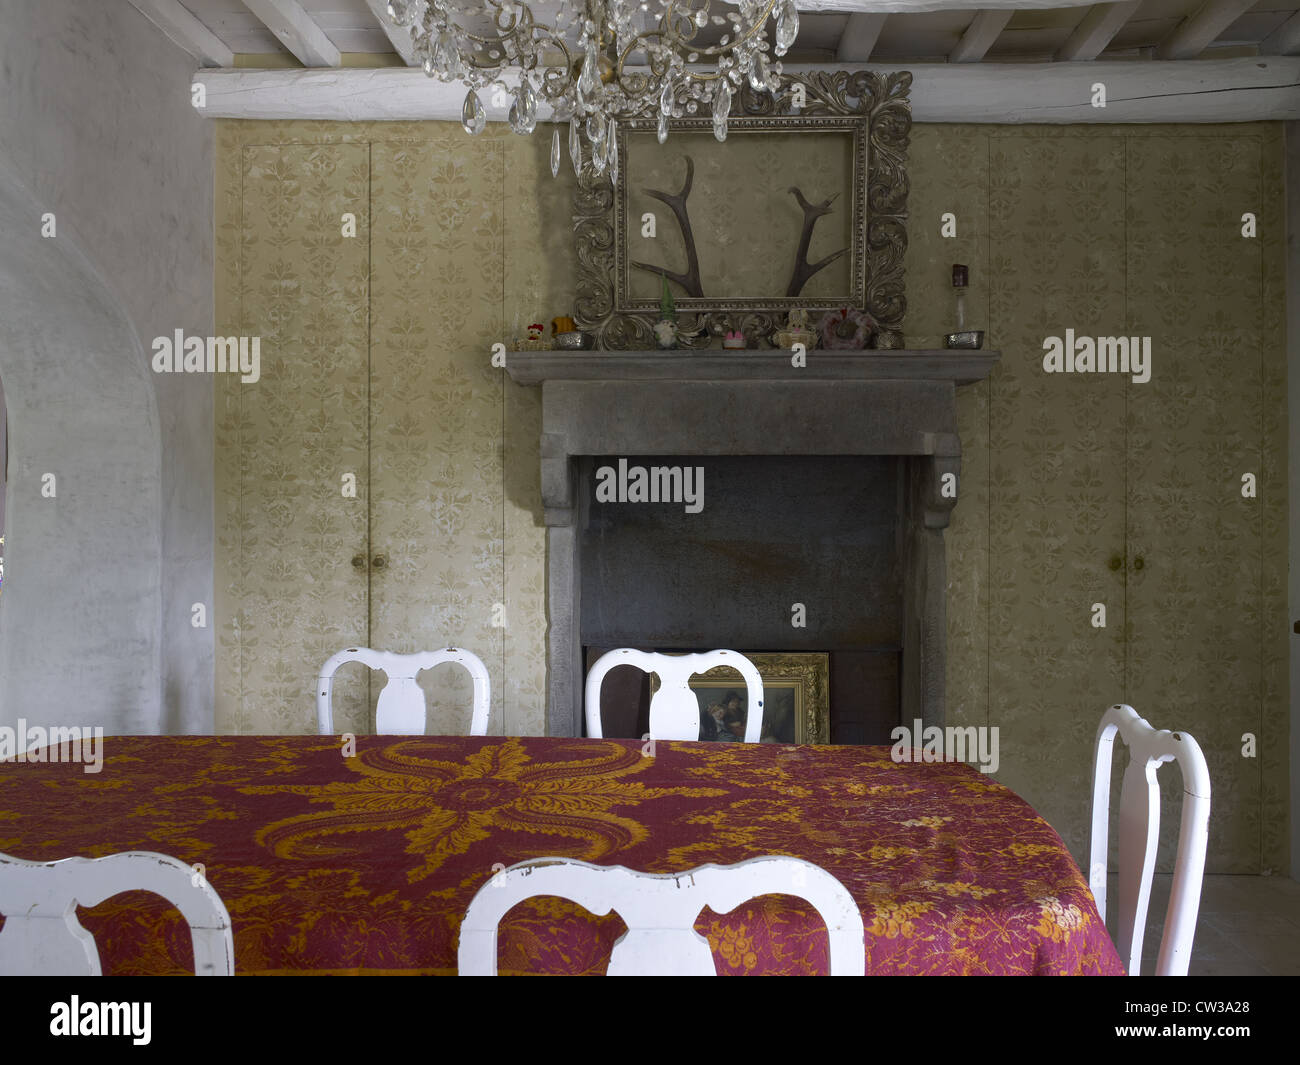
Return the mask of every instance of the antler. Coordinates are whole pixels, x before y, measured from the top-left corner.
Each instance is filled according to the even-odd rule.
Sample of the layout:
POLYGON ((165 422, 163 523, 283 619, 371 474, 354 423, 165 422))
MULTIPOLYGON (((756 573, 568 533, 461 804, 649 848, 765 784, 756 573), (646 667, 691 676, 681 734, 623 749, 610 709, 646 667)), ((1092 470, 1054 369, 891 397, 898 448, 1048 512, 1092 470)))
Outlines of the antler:
POLYGON ((664 267, 654 266, 640 262, 632 262, 631 266, 660 275, 679 284, 689 296, 703 298, 699 262, 685 202, 692 187, 694 166, 691 156, 685 156, 687 166, 684 184, 679 194, 671 194, 648 188, 643 190, 646 194, 663 202, 672 210, 682 231, 687 261, 686 272, 673 272, 664 267))
POLYGON ((832 196, 818 205, 808 203, 798 187, 790 187, 787 191, 791 192, 795 197, 804 214, 801 237, 796 254, 794 266, 786 293, 787 297, 797 296, 806 282, 816 273, 845 254, 850 249, 844 248, 826 257, 814 264, 808 262, 807 255, 813 228, 820 217, 833 211, 830 205, 837 196, 832 196))

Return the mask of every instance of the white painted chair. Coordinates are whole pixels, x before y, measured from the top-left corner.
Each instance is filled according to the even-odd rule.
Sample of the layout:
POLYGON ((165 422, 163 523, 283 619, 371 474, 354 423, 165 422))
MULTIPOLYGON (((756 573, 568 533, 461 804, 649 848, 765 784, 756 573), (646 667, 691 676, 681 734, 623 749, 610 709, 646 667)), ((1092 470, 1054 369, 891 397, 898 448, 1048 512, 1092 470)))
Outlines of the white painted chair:
POLYGON ((415 679, 419 672, 447 662, 459 663, 470 673, 474 686, 473 709, 469 736, 487 736, 490 702, 490 679, 484 663, 472 652, 450 646, 442 650, 402 654, 362 648, 349 648, 335 654, 322 666, 316 688, 318 735, 333 735, 332 706, 332 687, 335 671, 346 662, 359 661, 373 670, 383 670, 389 679, 381 691, 376 704, 376 732, 381 734, 420 735, 424 733, 426 716, 425 698, 415 679))
POLYGON ((1130 705, 1116 704, 1104 713, 1097 735, 1094 761, 1090 877, 1090 886, 1103 920, 1106 912, 1109 813, 1113 746, 1117 733, 1129 748, 1131 758, 1122 780, 1119 823, 1118 946, 1128 974, 1138 976, 1159 833, 1160 794, 1156 771, 1163 762, 1176 761, 1181 771, 1183 790, 1181 825, 1170 897, 1155 975, 1186 975, 1196 926, 1207 845, 1211 790, 1207 765, 1199 745, 1190 734, 1153 729, 1130 705))
POLYGON ((94 859, 76 857, 45 863, 26 861, 0 853, 0 912, 5 918, 0 934, 0 976, 102 976, 99 954, 92 935, 77 921, 76 906, 92 907, 121 892, 142 890, 163 896, 183 914, 191 929, 196 976, 234 975, 233 942, 230 917, 218 894, 199 873, 172 857, 153 852, 129 851, 94 859))
POLYGON ((459 975, 496 975, 498 927, 501 918, 520 901, 535 896, 555 896, 571 900, 598 917, 615 910, 628 927, 614 945, 606 975, 718 975, 709 943, 692 926, 705 905, 722 915, 749 899, 766 894, 794 895, 811 903, 825 921, 829 936, 830 975, 865 975, 864 925, 855 900, 838 880, 813 863, 786 856, 762 856, 728 866, 708 864, 677 874, 648 874, 617 866, 600 866, 576 860, 548 857, 522 862, 500 872, 477 892, 461 925, 458 958, 459 975))
POLYGON ((619 666, 631 665, 659 676, 660 686, 650 700, 649 735, 658 740, 698 740, 700 723, 698 698, 689 688, 690 677, 718 666, 730 666, 741 673, 747 688, 747 710, 744 743, 755 743, 760 741, 763 716, 763 687, 761 677, 753 663, 735 651, 721 650, 685 655, 671 655, 621 648, 607 652, 599 658, 588 673, 585 690, 585 711, 588 737, 603 737, 600 709, 600 692, 606 673, 619 666))

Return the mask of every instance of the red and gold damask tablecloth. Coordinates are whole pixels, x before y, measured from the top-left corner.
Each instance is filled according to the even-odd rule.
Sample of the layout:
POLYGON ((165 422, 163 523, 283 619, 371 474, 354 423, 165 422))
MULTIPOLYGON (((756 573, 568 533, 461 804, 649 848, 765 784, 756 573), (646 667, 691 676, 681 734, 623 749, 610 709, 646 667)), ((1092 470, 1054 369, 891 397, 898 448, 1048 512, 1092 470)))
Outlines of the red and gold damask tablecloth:
MULTIPOLYGON (((77 763, 0 763, 0 851, 32 861, 150 849, 201 865, 233 919, 236 973, 454 973, 460 921, 475 892, 501 867, 549 854, 661 873, 774 853, 802 857, 827 869, 858 899, 867 931, 868 974, 1118 974, 1123 970, 1080 871, 1054 831, 1011 791, 963 764, 893 764, 887 747, 658 742, 649 757, 637 741, 582 739, 359 736, 354 756, 345 757, 337 737, 123 737, 106 739, 102 772, 87 775, 77 763)), ((827 937, 817 912, 791 896, 766 896, 719 917, 706 909, 695 927, 711 941, 721 974, 826 972, 827 937)), ((564 900, 523 902, 501 923, 501 972, 601 973, 623 924, 614 913, 600 919, 564 900)), ((132 892, 81 913, 108 974, 193 971, 188 931, 178 914, 154 896, 132 892)))

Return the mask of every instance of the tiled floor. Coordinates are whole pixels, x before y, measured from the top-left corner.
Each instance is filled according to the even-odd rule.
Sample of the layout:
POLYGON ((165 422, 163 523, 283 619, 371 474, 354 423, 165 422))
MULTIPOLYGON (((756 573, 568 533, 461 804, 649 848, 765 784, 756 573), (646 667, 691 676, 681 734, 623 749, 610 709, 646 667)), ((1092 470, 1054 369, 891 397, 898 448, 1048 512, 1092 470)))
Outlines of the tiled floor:
MULTIPOLYGON (((1285 877, 1209 875, 1205 876, 1189 975, 1300 975, 1300 883, 1285 877)), ((1154 973, 1171 881, 1170 874, 1154 876, 1152 899, 1143 946, 1142 974, 1154 973)), ((1108 926, 1115 938, 1114 919, 1117 879, 1112 873, 1107 890, 1110 898, 1108 926)))

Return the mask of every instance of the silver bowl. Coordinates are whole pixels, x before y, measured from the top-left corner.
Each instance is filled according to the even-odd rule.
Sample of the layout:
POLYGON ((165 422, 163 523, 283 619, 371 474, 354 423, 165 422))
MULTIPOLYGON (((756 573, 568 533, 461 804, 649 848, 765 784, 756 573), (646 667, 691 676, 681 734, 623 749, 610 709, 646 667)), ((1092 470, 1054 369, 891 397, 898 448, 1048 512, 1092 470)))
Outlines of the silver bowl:
POLYGON ((554 341, 555 347, 560 350, 586 350, 591 348, 593 340, 591 335, 581 331, 568 331, 554 334, 554 341))
POLYGON ((985 332, 981 330, 970 330, 947 334, 945 338, 945 346, 949 349, 981 349, 985 332))

